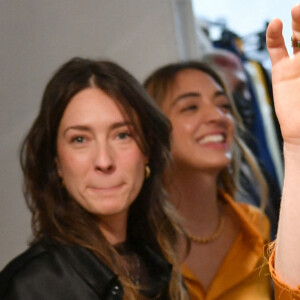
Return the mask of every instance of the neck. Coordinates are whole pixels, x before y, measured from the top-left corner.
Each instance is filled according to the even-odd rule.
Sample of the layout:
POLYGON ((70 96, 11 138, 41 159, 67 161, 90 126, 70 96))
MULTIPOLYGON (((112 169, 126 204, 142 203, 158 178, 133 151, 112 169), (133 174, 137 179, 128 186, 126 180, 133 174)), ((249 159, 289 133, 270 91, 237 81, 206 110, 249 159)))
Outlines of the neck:
POLYGON ((220 209, 217 197, 217 184, 218 172, 199 172, 199 170, 194 171, 190 170, 181 170, 176 170, 173 174, 173 181, 170 186, 169 193, 170 191, 171 200, 178 209, 184 220, 184 224, 187 231, 195 235, 204 236, 210 235, 217 227, 219 223, 220 213, 220 209))
POLYGON ((104 216, 106 217, 101 216, 101 218, 99 222, 99 227, 104 236, 111 245, 113 245, 125 242, 127 238, 127 215, 126 217, 118 215, 114 215, 116 216, 104 216))

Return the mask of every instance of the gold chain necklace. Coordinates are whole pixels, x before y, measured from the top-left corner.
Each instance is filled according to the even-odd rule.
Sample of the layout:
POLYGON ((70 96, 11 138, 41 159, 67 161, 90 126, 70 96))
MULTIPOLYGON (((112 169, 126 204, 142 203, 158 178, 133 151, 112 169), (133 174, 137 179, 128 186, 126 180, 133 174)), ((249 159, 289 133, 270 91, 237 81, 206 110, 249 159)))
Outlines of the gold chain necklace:
POLYGON ((206 244, 211 242, 217 239, 220 235, 222 231, 224 224, 224 217, 222 216, 220 216, 219 223, 217 228, 215 232, 209 237, 197 237, 189 233, 187 233, 188 238, 192 241, 195 242, 203 244, 206 244))

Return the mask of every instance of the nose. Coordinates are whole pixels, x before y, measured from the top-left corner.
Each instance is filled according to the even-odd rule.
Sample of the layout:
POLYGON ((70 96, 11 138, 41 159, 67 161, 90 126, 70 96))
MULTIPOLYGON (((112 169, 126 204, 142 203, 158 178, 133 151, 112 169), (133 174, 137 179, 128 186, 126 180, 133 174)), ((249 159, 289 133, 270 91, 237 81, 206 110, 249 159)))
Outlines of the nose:
POLYGON ((95 150, 95 160, 94 158, 95 163, 94 165, 97 172, 107 173, 112 173, 115 169, 114 156, 111 147, 110 148, 108 144, 101 143, 103 144, 97 146, 95 150))

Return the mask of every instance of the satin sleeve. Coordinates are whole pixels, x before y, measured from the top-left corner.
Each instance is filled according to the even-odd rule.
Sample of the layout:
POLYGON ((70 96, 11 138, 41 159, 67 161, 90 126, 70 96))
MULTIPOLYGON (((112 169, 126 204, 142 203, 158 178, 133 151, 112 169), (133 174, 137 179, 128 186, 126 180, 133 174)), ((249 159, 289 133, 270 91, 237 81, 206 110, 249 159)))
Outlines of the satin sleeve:
MULTIPOLYGON (((295 289, 294 289, 290 287, 284 282, 280 280, 276 271, 274 267, 275 265, 275 249, 274 247, 269 258, 269 265, 270 271, 274 285, 275 300, 300 300, 300 285, 295 289)), ((299 276, 299 280, 300 282, 300 278, 299 276)))

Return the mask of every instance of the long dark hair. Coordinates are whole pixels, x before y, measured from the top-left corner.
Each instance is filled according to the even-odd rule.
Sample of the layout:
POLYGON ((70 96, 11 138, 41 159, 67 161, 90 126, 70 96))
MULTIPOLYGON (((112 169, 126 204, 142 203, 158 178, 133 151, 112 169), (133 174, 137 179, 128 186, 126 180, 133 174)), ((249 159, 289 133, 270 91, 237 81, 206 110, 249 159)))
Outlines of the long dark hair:
POLYGON ((166 194, 163 188, 162 176, 170 155, 170 123, 135 78, 115 63, 107 61, 100 61, 78 58, 74 58, 60 67, 46 86, 39 113, 22 145, 20 157, 22 169, 24 174, 24 193, 27 204, 32 214, 33 243, 42 240, 58 241, 62 243, 70 243, 79 245, 90 249, 106 263, 114 272, 118 274, 125 290, 125 297, 133 297, 137 292, 134 286, 130 283, 121 260, 114 248, 107 242, 97 225, 96 217, 85 210, 70 197, 62 184, 58 175, 55 161, 56 157, 56 142, 59 123, 68 104, 75 95, 82 90, 89 87, 99 88, 114 100, 134 125, 138 134, 138 144, 142 152, 149 157, 149 166, 151 170, 151 176, 144 181, 142 188, 137 198, 130 208, 128 222, 128 238, 134 240, 138 239, 166 257, 173 265, 173 275, 170 283, 169 294, 172 299, 184 299, 175 245, 177 244, 177 233, 180 229, 173 209, 166 199, 166 194))

